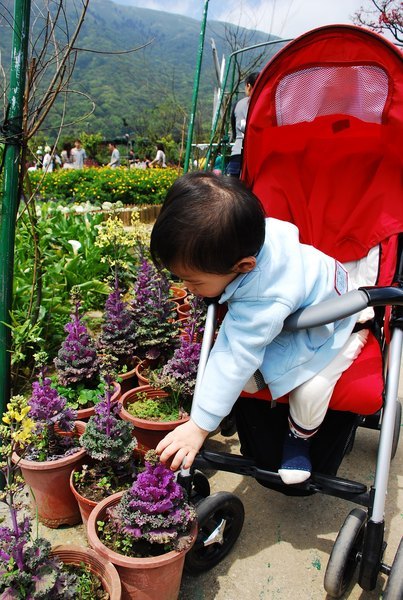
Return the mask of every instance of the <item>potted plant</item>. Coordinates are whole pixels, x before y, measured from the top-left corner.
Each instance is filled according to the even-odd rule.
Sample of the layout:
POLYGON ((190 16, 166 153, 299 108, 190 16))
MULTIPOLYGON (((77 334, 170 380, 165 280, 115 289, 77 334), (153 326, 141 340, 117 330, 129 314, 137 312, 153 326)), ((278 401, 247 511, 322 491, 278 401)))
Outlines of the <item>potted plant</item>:
POLYGON ((29 415, 31 409, 24 396, 14 396, 7 406, 7 411, 3 414, 0 432, 2 443, 0 447, 1 465, 1 472, 4 478, 0 499, 8 507, 8 524, 0 526, 0 598, 22 600, 45 598, 49 600, 62 600, 88 597, 106 600, 120 600, 122 587, 115 567, 103 558, 98 556, 90 549, 69 546, 61 553, 56 549, 52 550, 49 541, 40 537, 32 540, 32 524, 30 518, 24 514, 21 493, 25 483, 19 472, 19 466, 13 458, 17 452, 22 456, 32 443, 36 425, 29 415), (90 596, 84 596, 81 591, 91 589, 94 593, 90 596))
POLYGON ((121 418, 131 422, 140 447, 144 449, 155 448, 159 441, 170 431, 188 419, 196 380, 198 365, 200 357, 201 343, 197 341, 196 328, 196 321, 189 321, 184 328, 184 334, 179 339, 179 347, 175 350, 173 355, 162 368, 150 371, 149 380, 149 385, 141 386, 128 391, 121 398, 122 405, 121 418))
POLYGON ((176 482, 174 473, 160 462, 154 451, 148 451, 145 457, 145 470, 138 475, 130 490, 109 497, 96 506, 88 519, 88 537, 90 545, 102 556, 106 558, 115 565, 120 575, 122 586, 122 599, 155 600, 173 600, 178 597, 184 563, 185 555, 195 541, 196 533, 195 510, 187 501, 182 487, 176 482))
POLYGON ((115 274, 113 288, 105 303, 104 319, 97 345, 100 351, 112 356, 116 359, 118 373, 118 377, 122 394, 133 386, 133 380, 136 378, 135 369, 137 362, 135 355, 136 351, 136 326, 128 305, 123 299, 119 284, 118 275, 116 270, 115 274))
MULTIPOLYGON (((74 309, 71 315, 71 320, 66 324, 65 329, 67 335, 54 361, 57 381, 56 386, 57 391, 67 400, 68 406, 77 410, 78 419, 88 419, 94 412, 94 406, 103 396, 105 391, 104 384, 100 376, 100 363, 94 342, 81 318, 80 311, 81 303, 77 292, 73 291, 72 296, 74 309)), ((120 394, 120 386, 116 384, 116 396, 120 394)))
POLYGON ((140 260, 137 278, 133 290, 133 299, 131 303, 131 309, 136 328, 136 336, 137 354, 141 360, 146 358, 155 365, 162 364, 172 356, 174 350, 177 345, 178 327, 176 320, 176 314, 175 303, 170 299, 169 294, 170 283, 165 274, 157 270, 147 258, 143 256, 140 260))
POLYGON ((76 412, 66 406, 66 399, 60 396, 52 386, 50 378, 46 377, 44 367, 41 367, 37 381, 32 384, 32 395, 28 402, 30 419, 34 424, 34 433, 22 456, 16 451, 13 457, 15 462, 20 468, 25 481, 32 491, 32 500, 40 521, 49 527, 57 527, 64 524, 71 525, 79 523, 81 519, 76 501, 70 490, 69 481, 70 473, 73 468, 84 461, 85 451, 79 444, 79 438, 85 428, 85 423, 75 420, 76 412))
POLYGON ((119 418, 121 404, 116 401, 112 402, 111 375, 106 374, 105 379, 107 383, 105 397, 95 408, 95 413, 88 421, 85 432, 80 439, 80 443, 91 460, 72 471, 70 478, 70 487, 78 503, 83 523, 87 523, 88 517, 95 505, 109 495, 128 488, 132 483, 136 473, 136 467, 134 453, 137 441, 132 432, 133 426, 129 423, 119 418))

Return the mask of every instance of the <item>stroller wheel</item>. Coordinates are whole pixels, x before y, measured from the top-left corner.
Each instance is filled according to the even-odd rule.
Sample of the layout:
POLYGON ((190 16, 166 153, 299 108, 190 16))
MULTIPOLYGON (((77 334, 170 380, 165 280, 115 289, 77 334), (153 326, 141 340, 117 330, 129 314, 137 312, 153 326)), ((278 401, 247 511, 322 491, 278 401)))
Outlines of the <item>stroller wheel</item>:
POLYGON ((193 474, 191 496, 190 498, 194 505, 198 503, 210 495, 210 485, 208 480, 204 473, 196 469, 193 474))
POLYGON ((199 529, 197 539, 191 550, 186 554, 185 569, 190 575, 197 575, 214 567, 229 553, 236 541, 241 531, 244 520, 244 507, 238 497, 228 492, 217 492, 199 503, 196 507, 199 529))
POLYGON ((340 598, 345 592, 353 577, 358 561, 358 552, 362 549, 363 536, 365 528, 364 525, 366 521, 367 514, 363 509, 355 508, 349 514, 340 530, 332 550, 327 567, 324 580, 324 586, 327 593, 334 598, 340 598))
POLYGON ((383 600, 400 600, 403 596, 403 538, 402 538, 395 556, 391 569, 385 590, 382 596, 383 600))
POLYGON ((392 445, 391 458, 393 459, 396 453, 398 446, 400 434, 401 425, 402 411, 402 407, 400 401, 397 400, 396 403, 397 404, 396 409, 395 424, 394 428, 392 445))

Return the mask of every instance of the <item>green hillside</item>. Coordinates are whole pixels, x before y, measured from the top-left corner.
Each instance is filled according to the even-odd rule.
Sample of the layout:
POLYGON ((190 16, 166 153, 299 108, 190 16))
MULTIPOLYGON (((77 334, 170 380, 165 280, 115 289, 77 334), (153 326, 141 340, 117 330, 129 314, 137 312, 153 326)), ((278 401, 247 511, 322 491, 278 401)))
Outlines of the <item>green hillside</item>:
MULTIPOLYGON (((79 50, 73 79, 69 87, 88 94, 95 103, 95 111, 81 122, 70 126, 63 132, 62 137, 71 136, 81 131, 100 132, 106 137, 120 136, 129 133, 137 137, 147 137, 154 139, 171 133, 179 141, 185 117, 189 114, 199 42, 200 24, 197 20, 164 12, 115 4, 109 0, 92 0, 76 46, 82 49, 113 52, 135 48, 150 42, 146 47, 134 53, 119 55, 108 55, 79 50)), ((267 33, 238 30, 232 25, 212 21, 208 22, 205 39, 205 49, 201 76, 196 131, 202 127, 207 131, 211 124, 214 82, 215 83, 210 39, 214 38, 221 58, 223 51, 227 56, 231 51, 226 41, 227 31, 249 45, 269 40, 267 33)), ((91 104, 83 95, 71 94, 68 101, 68 109, 65 122, 69 123, 91 111, 91 104)), ((10 29, 4 21, 0 21, 0 45, 3 63, 7 71, 7 62, 10 52, 10 29)), ((53 111, 46 124, 47 128, 57 126, 61 121, 60 108, 53 111)))

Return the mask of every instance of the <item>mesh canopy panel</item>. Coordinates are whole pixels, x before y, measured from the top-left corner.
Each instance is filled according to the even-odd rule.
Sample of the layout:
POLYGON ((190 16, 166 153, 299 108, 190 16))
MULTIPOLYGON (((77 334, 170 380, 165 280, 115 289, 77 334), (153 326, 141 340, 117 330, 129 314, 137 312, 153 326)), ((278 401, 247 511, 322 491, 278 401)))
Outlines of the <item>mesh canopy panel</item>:
POLYGON ((334 114, 341 114, 353 116, 367 122, 382 124, 383 112, 388 94, 388 75, 383 69, 372 65, 353 65, 349 66, 323 66, 304 69, 285 75, 280 81, 275 94, 277 125, 291 125, 301 122, 312 122, 316 117, 334 114))

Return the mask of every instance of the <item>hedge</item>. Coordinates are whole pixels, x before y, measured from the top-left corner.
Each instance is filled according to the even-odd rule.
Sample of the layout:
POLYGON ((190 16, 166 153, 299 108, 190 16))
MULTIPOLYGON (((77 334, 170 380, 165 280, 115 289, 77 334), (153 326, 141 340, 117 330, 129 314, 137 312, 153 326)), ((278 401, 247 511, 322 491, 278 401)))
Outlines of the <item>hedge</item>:
POLYGON ((177 169, 168 168, 164 169, 133 169, 119 168, 115 169, 105 168, 85 168, 81 170, 69 169, 61 169, 54 172, 45 174, 39 171, 33 171, 29 173, 32 189, 37 191, 39 198, 46 201, 73 202, 78 203, 89 202, 98 206, 105 202, 112 202, 120 201, 124 204, 143 205, 161 204, 168 189, 179 175, 177 169))

